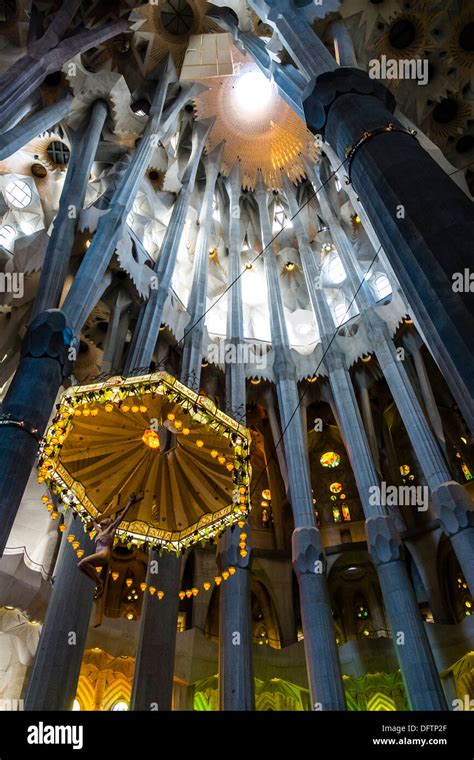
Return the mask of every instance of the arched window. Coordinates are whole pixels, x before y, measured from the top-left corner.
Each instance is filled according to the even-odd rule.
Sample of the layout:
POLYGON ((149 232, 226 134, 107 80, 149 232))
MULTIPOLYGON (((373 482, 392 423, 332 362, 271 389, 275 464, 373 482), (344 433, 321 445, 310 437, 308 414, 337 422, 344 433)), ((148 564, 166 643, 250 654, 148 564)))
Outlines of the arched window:
POLYGON ((81 711, 81 705, 80 701, 76 698, 73 702, 73 706, 72 710, 75 711, 81 711))
POLYGON ((129 709, 129 705, 123 700, 119 700, 112 706, 111 710, 114 711, 128 711, 129 709))
POLYGON ((375 282, 375 286, 378 300, 382 300, 388 296, 392 293, 392 288, 388 279, 386 275, 381 274, 376 277, 375 282))
POLYGON ((332 509, 334 522, 337 524, 351 521, 350 509, 346 503, 341 504, 338 502, 333 504, 332 509))
POLYGON ((13 242, 15 238, 16 234, 15 230, 11 225, 5 225, 0 228, 0 245, 11 252, 13 242))
POLYGON ((15 179, 8 183, 4 192, 5 198, 9 204, 11 206, 18 209, 23 209, 30 205, 32 198, 32 191, 29 184, 25 181, 20 179, 15 179))
POLYGON ((272 233, 275 235, 279 233, 284 229, 288 229, 293 227, 292 221, 288 218, 286 213, 284 209, 280 204, 275 204, 274 215, 272 230, 272 233))
POLYGON ((328 277, 332 283, 338 284, 342 282, 346 279, 346 273, 340 258, 338 255, 334 255, 331 259, 328 265, 327 269, 327 273, 328 277))

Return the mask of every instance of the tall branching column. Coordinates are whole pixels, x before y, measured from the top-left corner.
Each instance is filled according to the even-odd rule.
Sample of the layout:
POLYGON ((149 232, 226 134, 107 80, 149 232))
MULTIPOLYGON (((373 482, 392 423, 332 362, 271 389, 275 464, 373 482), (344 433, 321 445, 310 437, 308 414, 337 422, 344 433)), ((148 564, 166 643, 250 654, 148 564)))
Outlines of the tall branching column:
MULTIPOLYGON (((252 653, 251 579, 250 574, 251 548, 250 541, 247 541, 247 556, 241 556, 239 545, 241 530, 237 526, 232 529, 228 527, 218 541, 217 563, 222 570, 233 565, 237 570, 220 588, 219 637, 219 701, 221 710, 253 710, 255 702, 252 653)), ((227 344, 233 347, 233 360, 225 364, 226 398, 226 411, 245 425, 246 415, 246 395, 245 368, 240 349, 244 342, 241 270, 240 195, 241 190, 240 165, 236 162, 226 184, 229 200, 228 248, 229 252, 228 277, 229 290, 228 295, 227 344)), ((249 536, 250 528, 247 523, 242 530, 249 536)))
POLYGON ((173 207, 171 217, 167 227, 157 261, 154 267, 158 287, 151 288, 148 302, 142 307, 134 333, 126 364, 126 371, 129 372, 135 368, 148 366, 152 360, 158 338, 165 302, 169 295, 169 290, 171 283, 191 197, 195 183, 197 170, 207 136, 212 125, 212 119, 195 122, 193 130, 191 156, 181 179, 182 187, 173 207))
MULTIPOLYGON (((149 560, 147 582, 152 585, 159 583, 166 595, 159 605, 149 596, 142 610, 132 693, 132 710, 171 710, 179 603, 178 595, 182 570, 182 559, 166 552, 160 557, 156 550, 151 550, 149 560)), ((182 178, 183 186, 174 206, 155 269, 158 280, 158 289, 151 292, 151 298, 142 309, 135 332, 127 364, 129 368, 147 366, 152 359, 158 337, 164 303, 167 298, 191 195, 204 144, 211 123, 207 122, 195 122, 191 155, 182 178)))
POLYGON ((371 498, 375 488, 381 485, 373 460, 344 355, 334 339, 334 322, 323 290, 317 285, 321 283, 320 271, 311 248, 305 227, 300 218, 294 189, 287 182, 285 191, 298 242, 302 265, 314 314, 317 321, 325 352, 324 362, 326 367, 339 423, 346 444, 360 499, 366 520, 366 529, 369 552, 376 567, 400 666, 411 707, 416 710, 447 710, 444 694, 411 582, 403 558, 403 548, 395 522, 381 503, 371 498))
POLYGON ((189 322, 186 328, 182 358, 181 377, 182 382, 197 392, 199 391, 203 345, 203 341, 208 283, 209 255, 209 244, 213 210, 215 186, 220 167, 220 163, 225 143, 220 143, 212 152, 207 155, 205 163, 206 171, 206 183, 199 216, 199 230, 195 246, 192 285, 187 308, 190 318, 189 322))
POLYGON ((315 709, 332 710, 345 710, 345 701, 326 577, 326 560, 319 531, 316 526, 313 508, 310 476, 304 441, 295 367, 291 357, 280 288, 274 253, 271 247, 272 234, 267 202, 267 192, 260 175, 255 196, 258 204, 268 296, 273 350, 275 354, 274 370, 281 419, 284 430, 284 446, 288 471, 289 489, 295 527, 292 543, 293 551, 293 564, 299 583, 306 661, 312 702, 315 709))

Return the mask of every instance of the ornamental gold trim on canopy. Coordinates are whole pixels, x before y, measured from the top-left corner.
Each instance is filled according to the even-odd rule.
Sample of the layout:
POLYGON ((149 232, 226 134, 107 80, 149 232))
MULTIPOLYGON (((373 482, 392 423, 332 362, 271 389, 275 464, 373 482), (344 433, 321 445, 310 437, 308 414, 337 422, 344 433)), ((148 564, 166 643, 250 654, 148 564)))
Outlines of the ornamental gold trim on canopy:
POLYGON ((130 378, 114 377, 106 382, 70 388, 61 397, 56 414, 41 444, 38 480, 47 484, 66 508, 73 507, 85 523, 111 516, 122 509, 132 492, 141 497, 118 527, 117 538, 129 544, 162 546, 171 551, 180 551, 200 542, 215 538, 228 525, 233 525, 247 515, 250 507, 250 432, 219 409, 211 400, 195 393, 164 371, 130 378))

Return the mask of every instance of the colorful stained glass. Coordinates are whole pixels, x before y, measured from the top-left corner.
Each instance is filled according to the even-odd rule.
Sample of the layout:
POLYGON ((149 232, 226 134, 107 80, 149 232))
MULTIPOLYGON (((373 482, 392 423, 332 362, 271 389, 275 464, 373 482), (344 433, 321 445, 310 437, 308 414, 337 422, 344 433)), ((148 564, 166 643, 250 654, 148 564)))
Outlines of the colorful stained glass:
POLYGON ((337 482, 335 482, 330 485, 330 490, 333 494, 337 494, 341 492, 343 488, 342 484, 337 482))
POLYGON ((408 465, 404 464, 400 466, 400 472, 402 476, 406 476, 409 475, 410 471, 410 467, 408 465))
POLYGON ((320 462, 323 467, 332 468, 337 467, 340 463, 341 459, 340 455, 335 452, 330 451, 323 454, 320 459, 320 462))
POLYGON ((343 521, 351 521, 351 516, 349 506, 345 503, 344 502, 341 506, 342 515, 343 521))

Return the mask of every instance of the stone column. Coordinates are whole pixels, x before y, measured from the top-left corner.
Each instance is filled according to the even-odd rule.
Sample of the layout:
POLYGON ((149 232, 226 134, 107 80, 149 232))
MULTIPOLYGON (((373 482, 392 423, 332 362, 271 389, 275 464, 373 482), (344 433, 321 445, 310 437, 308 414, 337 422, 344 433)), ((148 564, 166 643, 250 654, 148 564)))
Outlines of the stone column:
POLYGON ((0 446, 0 557, 4 550, 37 454, 39 441, 43 434, 63 379, 70 374, 72 367, 70 356, 72 334, 64 314, 59 309, 41 313, 30 325, 22 346, 20 363, 2 404, 0 446))
POLYGON ((121 359, 123 352, 127 335, 129 322, 129 308, 133 301, 130 295, 122 290, 119 290, 112 308, 108 327, 105 342, 101 369, 103 373, 114 372, 121 369, 121 359))
POLYGON ((78 54, 86 51, 129 29, 129 23, 127 19, 109 20, 104 25, 88 29, 82 26, 67 37, 65 36, 76 11, 80 5, 81 0, 64 0, 63 6, 56 14, 54 20, 43 36, 28 45, 28 52, 0 77, 0 127, 8 123, 14 113, 25 100, 38 88, 49 73, 60 70, 64 64, 78 54))
MULTIPOLYGON (((221 710, 247 711, 255 708, 252 648, 251 583, 250 573, 251 551, 250 539, 247 543, 247 557, 240 557, 239 540, 241 530, 237 527, 227 528, 218 543, 217 560, 220 571, 232 565, 237 570, 220 588, 219 635, 219 701, 221 710)), ((243 315, 240 253, 241 240, 240 231, 240 164, 235 163, 226 185, 229 196, 229 221, 228 240, 229 254, 228 281, 229 287, 228 298, 227 343, 236 348, 236 361, 225 364, 226 412, 246 425, 246 399, 245 368, 243 362, 239 361, 239 349, 243 344, 243 315)), ((249 536, 251 528, 247 522, 242 530, 249 536)))
POLYGON ((148 366, 152 360, 158 337, 165 303, 168 296, 190 200, 195 183, 196 175, 206 138, 212 126, 213 120, 209 119, 195 122, 193 131, 191 156, 182 178, 182 187, 173 207, 172 214, 165 233, 159 255, 154 267, 159 287, 150 290, 149 298, 146 304, 142 307, 134 333, 126 364, 126 371, 129 372, 136 367, 148 366))
POLYGON ((412 356, 423 399, 430 422, 437 439, 439 445, 443 451, 444 455, 447 456, 446 442, 441 418, 422 354, 420 349, 424 343, 419 336, 413 333, 409 333, 403 337, 403 343, 412 356))
POLYGON ((94 544, 88 535, 84 533, 82 522, 79 518, 73 519, 71 513, 68 517, 68 530, 63 533, 59 555, 55 570, 53 587, 41 633, 25 698, 25 711, 71 711, 77 691, 77 687, 90 619, 94 593, 94 584, 77 569, 78 559, 68 540, 68 536, 73 535, 80 539, 82 548, 88 553, 94 552, 94 544))
POLYGON ((0 136, 0 161, 12 155, 41 133, 47 130, 67 116, 71 107, 72 101, 72 97, 68 96, 47 107, 30 117, 20 124, 9 130, 0 136))
POLYGON ((356 379, 359 390, 360 403, 365 429, 370 446, 372 457, 378 473, 381 478, 382 474, 374 423, 366 374, 364 370, 356 372, 356 379))
POLYGON ((353 43, 349 32, 343 20, 337 20, 330 23, 325 35, 334 41, 335 55, 338 65, 343 66, 351 66, 357 68, 358 65, 353 43))
POLYGON ((151 550, 146 581, 148 586, 152 585, 166 594, 161 601, 147 592, 142 611, 132 690, 131 709, 141 711, 170 711, 172 707, 173 682, 179 600, 178 593, 180 588, 181 572, 181 558, 164 551, 160 557, 157 550, 151 550))
POLYGON ((319 531, 316 527, 312 501, 311 483, 304 443, 301 416, 298 411, 300 402, 297 385, 295 368, 291 358, 277 270, 273 251, 269 244, 272 238, 271 226, 267 203, 267 193, 259 173, 256 195, 258 207, 267 286, 273 349, 275 353, 274 371, 284 436, 284 448, 287 462, 290 497, 295 525, 292 541, 293 566, 299 583, 306 660, 312 705, 314 709, 333 710, 345 710, 345 701, 326 577, 326 562, 319 531))
MULTIPOLYGON (((182 567, 182 559, 164 552, 161 557, 154 550, 150 555, 148 571, 149 582, 166 592, 163 601, 147 598, 142 612, 132 698, 133 709, 142 710, 156 709, 171 710, 172 702, 174 666, 179 605, 179 591, 182 567), (160 572, 152 579, 155 561, 160 572), (158 708, 151 708, 152 703, 157 703, 158 708)), ((212 122, 198 122, 194 132, 191 156, 183 177, 183 189, 175 204, 158 260, 157 273, 161 277, 156 299, 152 300, 150 307, 145 306, 135 332, 134 340, 127 362, 128 371, 135 366, 147 366, 152 359, 160 327, 162 310, 167 297, 189 201, 203 147, 212 122)), ((201 371, 201 356, 196 370, 201 371)))
MULTIPOLYGON (((251 545, 247 539, 247 557, 240 557, 239 538, 241 531, 237 525, 233 531, 228 527, 219 540, 217 555, 218 567, 222 570, 233 565, 237 570, 220 588, 219 629, 219 702, 221 710, 244 711, 253 710, 255 706, 254 683, 252 655, 251 577, 250 573, 251 545)), ((244 529, 248 537, 250 529, 247 523, 244 529)))
POLYGON ((429 425, 404 365, 400 359, 385 322, 375 310, 375 299, 369 286, 365 281, 346 234, 336 219, 327 199, 325 189, 318 195, 323 211, 330 222, 332 235, 337 243, 340 257, 345 268, 353 291, 357 294, 355 299, 359 309, 363 314, 368 336, 371 340, 378 361, 400 414, 426 481, 432 493, 434 506, 445 531, 450 538, 469 587, 474 589, 474 505, 463 487, 452 480, 449 468, 429 425))
POLYGON ((79 331, 96 302, 103 278, 117 244, 123 233, 124 227, 151 156, 160 138, 163 127, 161 115, 169 84, 176 80, 176 74, 169 55, 160 66, 159 77, 150 111, 150 117, 141 139, 121 182, 114 192, 108 211, 100 218, 98 226, 90 246, 85 255, 63 305, 63 309, 70 317, 71 325, 75 333, 79 331))
POLYGON ((444 529, 450 540, 470 589, 474 590, 474 504, 465 489, 459 484, 452 480, 449 469, 425 416, 403 364, 399 359, 395 346, 390 338, 387 326, 375 313, 371 311, 368 333, 372 339, 376 355, 408 434, 415 454, 432 495, 434 507, 444 529))
POLYGON ((202 200, 199 218, 199 230, 195 246, 192 285, 187 308, 190 318, 183 339, 181 381, 195 391, 199 393, 200 379, 200 368, 196 373, 196 368, 201 366, 203 348, 202 344, 204 331, 207 295, 210 233, 213 210, 214 192, 224 146, 222 141, 206 158, 206 184, 202 200))
POLYGON ((471 258, 471 241, 474 236, 474 212, 471 202, 393 116, 394 99, 381 83, 354 69, 345 68, 319 76, 313 94, 304 102, 308 126, 315 132, 324 131, 324 135, 341 160, 346 160, 346 151, 363 139, 351 162, 351 180, 373 226, 441 370, 451 380, 453 391, 468 424, 474 430, 474 357, 470 349, 472 338, 470 328, 474 311, 470 292, 453 292, 453 277, 470 266, 471 258), (385 128, 392 123, 396 129, 364 138, 380 128, 385 128), (442 212, 433 213, 438 208, 441 197, 443 201, 442 212), (418 191, 423 181, 423 193, 418 191))
POLYGON ((225 363, 226 401, 227 412, 238 419, 246 416, 246 388, 245 365, 240 359, 241 348, 244 344, 243 307, 242 298, 242 284, 240 204, 241 183, 240 174, 240 163, 236 162, 226 183, 229 201, 228 258, 228 281, 227 316, 227 335, 226 346, 231 345, 235 350, 236 361, 225 363))
POLYGON ((313 30, 304 16, 300 14, 293 0, 249 0, 250 5, 270 26, 276 30, 284 46, 298 67, 309 81, 314 81, 316 77, 326 71, 331 71, 337 68, 336 62, 325 46, 313 30))
POLYGON ((74 151, 69 164, 57 214, 46 251, 33 310, 34 316, 49 308, 57 308, 59 301, 67 275, 70 256, 73 247, 77 223, 83 207, 91 170, 103 128, 108 112, 108 107, 104 100, 97 100, 92 107, 89 122, 86 127, 80 143, 74 151))
POLYGON ((287 465, 282 443, 282 434, 275 404, 275 396, 272 388, 267 388, 263 393, 265 404, 265 408, 267 412, 271 434, 278 464, 285 489, 287 495, 289 490, 287 465))
POLYGON ((344 356, 334 339, 334 328, 329 308, 324 293, 316 284, 320 282, 318 270, 301 217, 294 214, 297 209, 296 197, 290 184, 286 183, 285 191, 298 242, 302 265, 314 313, 317 320, 325 351, 324 360, 339 421, 367 522, 366 527, 369 552, 378 572, 382 592, 401 670, 412 709, 439 710, 447 709, 442 688, 412 587, 403 559, 398 529, 392 517, 388 516, 379 500, 371 498, 374 489, 381 486, 373 461, 344 356), (396 643, 403 640, 403 646, 396 643))

